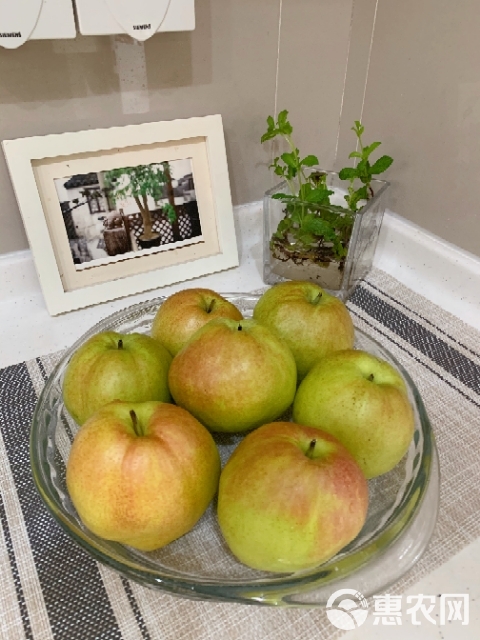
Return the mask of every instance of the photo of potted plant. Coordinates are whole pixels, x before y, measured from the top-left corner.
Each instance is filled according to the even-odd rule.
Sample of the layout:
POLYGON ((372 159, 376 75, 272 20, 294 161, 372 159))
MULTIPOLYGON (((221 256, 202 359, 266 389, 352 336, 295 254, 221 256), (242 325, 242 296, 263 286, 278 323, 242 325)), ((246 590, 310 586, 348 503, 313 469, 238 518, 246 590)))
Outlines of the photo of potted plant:
POLYGON ((80 270, 123 259, 128 259, 141 252, 147 251, 151 252, 166 246, 183 245, 201 241, 202 232, 191 158, 185 158, 144 165, 128 166, 56 178, 54 182, 75 268, 80 270))
POLYGON ((139 239, 140 245, 143 249, 161 245, 161 235, 152 229, 152 218, 148 202, 150 196, 156 203, 162 198, 165 189, 169 197, 169 202, 162 207, 171 225, 177 222, 177 214, 173 194, 172 181, 168 162, 156 165, 141 165, 116 169, 105 172, 105 185, 110 191, 110 195, 115 201, 130 197, 135 200, 143 221, 143 232, 139 239))
POLYGON ((357 148, 348 157, 356 161, 355 167, 345 167, 338 173, 322 170, 315 154, 302 157, 292 138, 293 127, 288 119, 288 111, 279 112, 276 122, 272 116, 267 117, 267 130, 261 138, 261 143, 278 138, 284 138, 289 150, 274 158, 270 168, 283 181, 264 195, 264 282, 271 284, 289 279, 313 281, 343 299, 348 297, 356 284, 370 270, 384 212, 389 183, 376 178, 391 166, 393 159, 385 154, 372 163, 371 156, 381 143, 377 141, 365 146, 363 139, 364 126, 357 120, 352 128, 357 140, 357 148))

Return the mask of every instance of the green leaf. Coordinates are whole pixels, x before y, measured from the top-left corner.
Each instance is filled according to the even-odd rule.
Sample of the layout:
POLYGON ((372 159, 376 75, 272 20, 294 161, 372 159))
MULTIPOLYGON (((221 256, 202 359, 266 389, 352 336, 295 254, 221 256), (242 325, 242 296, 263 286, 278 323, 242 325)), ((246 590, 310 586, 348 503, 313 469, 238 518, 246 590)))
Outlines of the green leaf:
POLYGON ((289 205, 289 209, 290 215, 292 222, 299 224, 301 224, 302 218, 303 220, 303 207, 298 205, 289 205))
POLYGON ((296 170, 297 168, 297 162, 295 157, 293 153, 282 153, 281 158, 286 165, 296 170))
POLYGON ((329 190, 324 187, 318 187, 320 188, 311 189, 309 193, 307 193, 305 197, 306 201, 310 203, 321 204, 329 204, 329 197, 334 192, 329 190))
POLYGON ((368 158, 371 153, 377 148, 381 145, 381 142, 373 142, 373 143, 363 149, 363 156, 364 158, 368 158))
POLYGON ((261 136, 261 143, 263 143, 271 139, 275 138, 278 134, 278 132, 276 131, 267 131, 266 133, 261 136))
POLYGON ((367 160, 361 160, 357 165, 356 169, 358 178, 362 179, 366 177, 369 178, 369 164, 367 160))
POLYGON ((308 233, 304 233, 298 232, 297 235, 298 240, 304 244, 305 245, 309 246, 313 244, 316 240, 314 235, 308 233))
POLYGON ((287 122, 288 114, 289 113, 288 110, 283 110, 278 114, 277 121, 279 126, 283 125, 287 122))
POLYGON ((330 223, 317 216, 313 215, 305 216, 302 226, 302 230, 309 233, 325 238, 325 240, 330 241, 336 236, 335 230, 330 223))
POLYGON ((354 151, 350 153, 348 157, 351 158, 358 158, 362 159, 362 154, 360 152, 354 151))
POLYGON ((278 114, 277 121, 277 128, 276 132, 281 134, 285 136, 289 136, 292 132, 292 127, 288 119, 288 110, 283 110, 278 114))
POLYGON ((351 168, 347 167, 342 169, 339 173, 339 178, 342 180, 350 180, 355 178, 359 175, 358 174, 357 168, 351 168))
POLYGON ((279 223, 277 228, 277 232, 282 233, 289 230, 292 226, 291 221, 289 218, 283 218, 279 223))
POLYGON ((342 230, 350 228, 353 226, 354 219, 352 213, 348 211, 348 214, 343 216, 337 216, 337 218, 335 222, 335 228, 338 230, 342 230))
POLYGON ((393 160, 391 157, 384 155, 379 158, 370 168, 370 172, 375 175, 383 172, 389 168, 393 162, 393 160))
POLYGON ((358 206, 358 202, 362 200, 368 200, 368 189, 367 185, 361 187, 357 190, 352 190, 347 197, 345 195, 345 199, 348 204, 351 211, 357 211, 358 206))
POLYGON ((361 123, 359 120, 355 121, 355 128, 353 129, 359 138, 364 132, 364 127, 361 123))
POLYGON ((312 155, 308 155, 300 161, 300 165, 303 166, 311 167, 319 164, 318 158, 316 156, 312 155))
POLYGON ((358 203, 358 200, 367 200, 368 198, 368 190, 367 186, 363 186, 356 191, 357 201, 358 203))
POLYGON ((348 248, 343 246, 340 241, 336 242, 335 243, 335 248, 336 258, 339 259, 347 255, 348 251, 348 248))
POLYGON ((275 124, 274 119, 272 116, 268 116, 267 119, 267 123, 269 131, 270 130, 275 128, 275 124))

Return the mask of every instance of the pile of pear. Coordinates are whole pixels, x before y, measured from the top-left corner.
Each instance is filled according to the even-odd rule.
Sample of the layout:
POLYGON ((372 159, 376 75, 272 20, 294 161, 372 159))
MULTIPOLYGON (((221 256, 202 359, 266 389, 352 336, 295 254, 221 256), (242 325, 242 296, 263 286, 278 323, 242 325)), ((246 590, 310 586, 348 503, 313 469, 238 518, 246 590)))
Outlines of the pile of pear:
POLYGON ((63 380, 63 404, 79 426, 67 464, 67 489, 81 520, 95 535, 148 552, 161 548, 192 530, 217 494, 216 515, 227 548, 239 561, 254 569, 282 573, 314 568, 333 557, 362 531, 368 512, 368 480, 390 472, 404 457, 413 438, 415 419, 407 388, 401 373, 389 363, 365 351, 354 348, 355 330, 347 305, 312 282, 290 281, 271 286, 257 301, 251 318, 244 318, 238 307, 215 291, 198 288, 184 289, 168 297, 158 308, 149 334, 104 332, 92 336, 72 355, 63 380), (222 470, 214 433, 242 434, 241 440, 222 470))

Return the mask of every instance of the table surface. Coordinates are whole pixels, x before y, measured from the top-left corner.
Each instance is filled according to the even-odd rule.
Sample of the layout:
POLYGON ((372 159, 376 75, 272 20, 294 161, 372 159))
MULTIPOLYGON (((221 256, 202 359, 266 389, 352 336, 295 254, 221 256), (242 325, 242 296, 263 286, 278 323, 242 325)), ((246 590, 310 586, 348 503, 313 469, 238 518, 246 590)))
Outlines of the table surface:
MULTIPOLYGON (((95 323, 117 310, 134 303, 149 299, 156 295, 167 295, 186 286, 184 282, 172 286, 55 317, 51 317, 47 312, 30 257, 26 254, 13 257, 13 266, 4 259, 0 264, 0 321, 2 341, 0 352, 0 368, 63 349, 71 344, 95 323)), ((447 562, 412 587, 403 596, 404 600, 408 595, 469 594, 470 610, 470 620, 468 625, 455 624, 440 626, 427 622, 417 626, 405 617, 401 626, 374 626, 374 619, 371 615, 360 629, 348 632, 349 640, 376 640, 384 637, 387 630, 390 640, 431 640, 441 638, 445 640, 473 640, 480 636, 480 581, 478 571, 480 564, 480 540, 476 540, 447 562)), ((239 268, 193 280, 187 286, 205 286, 221 292, 251 292, 265 287, 261 277, 262 268, 261 227, 259 211, 258 205, 236 209, 237 235, 241 260, 239 268)))

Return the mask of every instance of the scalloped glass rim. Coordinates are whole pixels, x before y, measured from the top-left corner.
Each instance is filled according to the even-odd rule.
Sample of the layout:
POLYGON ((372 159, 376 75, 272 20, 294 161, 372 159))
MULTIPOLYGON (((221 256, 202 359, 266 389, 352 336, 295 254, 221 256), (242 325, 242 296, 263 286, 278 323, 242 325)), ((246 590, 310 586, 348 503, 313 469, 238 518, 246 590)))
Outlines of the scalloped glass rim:
MULTIPOLYGON (((293 606, 324 606, 331 593, 342 586, 359 589, 365 596, 372 595, 397 580, 416 563, 427 546, 435 525, 439 500, 439 476, 438 457, 430 424, 420 395, 408 373, 384 347, 358 329, 356 333, 358 346, 391 362, 401 373, 406 381, 416 417, 415 436, 405 462, 406 475, 389 510, 378 528, 370 534, 362 534, 330 561, 312 570, 286 574, 263 574, 252 571, 248 578, 217 579, 207 575, 192 574, 182 569, 159 565, 158 561, 125 546, 100 539, 85 528, 67 505, 69 499, 55 483, 59 483, 58 473, 53 461, 56 448, 55 429, 64 409, 59 392, 61 378, 68 360, 83 342, 99 331, 116 330, 128 321, 138 331, 147 331, 158 307, 166 298, 162 297, 118 311, 94 326, 66 351, 48 379, 36 405, 32 423, 30 446, 33 478, 40 495, 54 518, 69 535, 94 558, 124 575, 144 585, 189 598, 293 606)), ((245 316, 251 313, 259 295, 221 294, 242 308, 245 316)))

